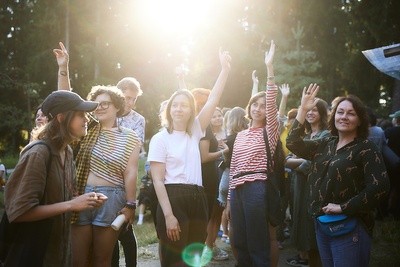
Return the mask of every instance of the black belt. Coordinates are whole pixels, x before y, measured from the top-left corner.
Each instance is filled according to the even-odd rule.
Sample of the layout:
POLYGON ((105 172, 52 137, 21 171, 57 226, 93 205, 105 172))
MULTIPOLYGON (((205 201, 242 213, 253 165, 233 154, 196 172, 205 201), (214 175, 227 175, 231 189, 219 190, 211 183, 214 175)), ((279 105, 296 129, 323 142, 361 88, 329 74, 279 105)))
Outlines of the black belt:
POLYGON ((254 174, 262 173, 267 174, 267 170, 263 170, 265 171, 252 171, 244 172, 237 174, 232 177, 234 179, 247 175, 254 174))

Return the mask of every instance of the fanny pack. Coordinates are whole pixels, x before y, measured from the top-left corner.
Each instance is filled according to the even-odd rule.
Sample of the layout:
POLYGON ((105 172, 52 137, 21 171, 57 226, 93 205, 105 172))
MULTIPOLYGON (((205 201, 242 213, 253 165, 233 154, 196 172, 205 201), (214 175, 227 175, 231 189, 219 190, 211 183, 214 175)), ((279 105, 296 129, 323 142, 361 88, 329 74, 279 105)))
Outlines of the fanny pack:
POLYGON ((330 214, 328 215, 324 215, 317 218, 318 223, 321 229, 326 235, 333 236, 338 236, 346 234, 354 230, 357 224, 357 220, 356 217, 349 217, 344 214, 330 214))

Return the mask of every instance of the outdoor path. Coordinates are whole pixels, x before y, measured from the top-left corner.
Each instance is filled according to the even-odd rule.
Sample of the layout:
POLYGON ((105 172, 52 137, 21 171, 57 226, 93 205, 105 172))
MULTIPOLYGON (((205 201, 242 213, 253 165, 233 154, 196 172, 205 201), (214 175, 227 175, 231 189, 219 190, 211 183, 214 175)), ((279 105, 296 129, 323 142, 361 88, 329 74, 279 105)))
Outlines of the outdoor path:
MULTIPOLYGON (((158 243, 154 243, 145 247, 140 247, 138 250, 138 267, 158 267, 160 266, 158 254, 158 243)), ((217 246, 224 250, 228 252, 230 257, 224 261, 212 261, 205 266, 209 267, 231 267, 235 266, 235 262, 229 245, 220 241, 219 237, 217 241, 217 246)), ((292 257, 296 254, 296 250, 292 246, 287 246, 282 250, 280 250, 279 265, 277 266, 281 267, 290 266, 286 264, 286 259, 292 257)), ((125 267, 124 259, 121 257, 120 263, 120 267, 125 267)))

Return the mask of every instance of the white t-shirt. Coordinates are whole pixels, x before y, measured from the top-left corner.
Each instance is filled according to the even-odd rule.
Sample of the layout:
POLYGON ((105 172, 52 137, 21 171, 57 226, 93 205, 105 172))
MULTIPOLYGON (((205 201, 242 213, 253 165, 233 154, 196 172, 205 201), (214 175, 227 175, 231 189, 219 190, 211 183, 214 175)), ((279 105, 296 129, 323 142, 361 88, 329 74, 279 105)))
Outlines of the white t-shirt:
POLYGON ((6 172, 5 167, 3 164, 0 164, 0 171, 3 171, 1 177, 2 178, 5 180, 6 176, 5 170, 6 172))
POLYGON ((191 129, 192 133, 192 137, 185 131, 174 131, 170 135, 165 128, 151 138, 149 149, 148 160, 150 162, 160 162, 166 164, 165 177, 165 184, 194 184, 202 186, 201 160, 199 148, 199 142, 205 133, 201 128, 199 120, 196 118, 191 129))

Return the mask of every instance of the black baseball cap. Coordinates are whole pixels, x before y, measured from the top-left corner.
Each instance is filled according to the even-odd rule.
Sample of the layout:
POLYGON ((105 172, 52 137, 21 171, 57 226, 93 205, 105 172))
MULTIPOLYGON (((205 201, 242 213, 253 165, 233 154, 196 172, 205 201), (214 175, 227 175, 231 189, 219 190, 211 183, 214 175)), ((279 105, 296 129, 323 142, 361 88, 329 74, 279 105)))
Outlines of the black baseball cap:
POLYGON ((42 105, 41 109, 45 116, 50 120, 54 118, 59 114, 70 110, 77 111, 82 111, 89 112, 95 110, 99 103, 91 101, 86 101, 77 94, 73 92, 62 90, 64 91, 56 91, 52 92, 49 96, 47 96, 42 105))

